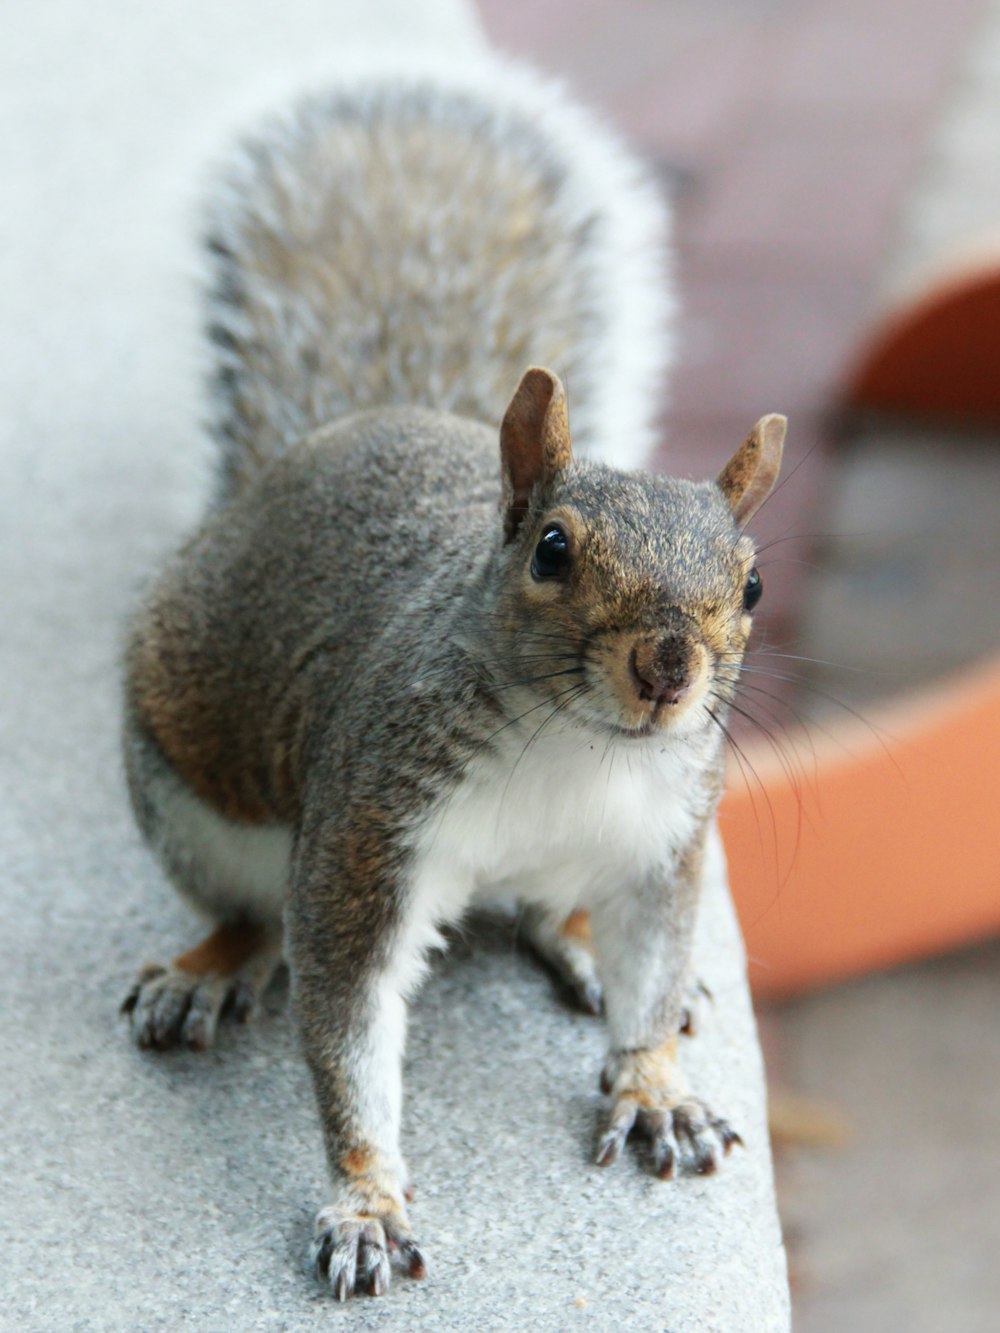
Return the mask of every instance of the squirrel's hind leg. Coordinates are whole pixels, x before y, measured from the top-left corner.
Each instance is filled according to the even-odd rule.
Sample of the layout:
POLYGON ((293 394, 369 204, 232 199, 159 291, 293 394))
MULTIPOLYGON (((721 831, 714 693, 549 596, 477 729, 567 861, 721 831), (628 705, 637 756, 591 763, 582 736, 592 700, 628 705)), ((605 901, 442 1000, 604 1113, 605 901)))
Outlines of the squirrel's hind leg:
MULTIPOLYGON (((599 1016, 604 1008, 603 989, 599 978, 592 937, 589 912, 578 908, 562 919, 536 904, 526 904, 518 916, 518 930, 520 937, 566 989, 581 1010, 599 1016)), ((681 1018, 680 1033, 686 1036, 694 1036, 699 1029, 705 1001, 712 998, 709 989, 696 977, 688 983, 681 1018)))
POLYGON ((577 909, 562 919, 537 904, 526 904, 519 915, 518 930, 521 938, 567 990, 578 1006, 586 1012, 597 1015, 603 1011, 603 992, 597 972, 590 927, 589 912, 577 909))
POLYGON ((138 1046, 162 1050, 175 1047, 204 1049, 212 1044, 220 1017, 226 1013, 243 1022, 253 1015, 282 958, 282 909, 289 870, 292 836, 287 826, 240 824, 212 807, 188 786, 134 715, 126 716, 125 757, 130 792, 139 827, 176 888, 203 916, 220 924, 201 944, 176 958, 170 966, 147 966, 138 975, 123 1004, 138 1046))
POLYGON ((225 1014, 242 1023, 252 1018, 282 959, 282 938, 280 928, 264 926, 244 920, 222 924, 198 945, 175 959, 169 967, 151 965, 140 971, 120 1010, 130 1017, 133 1036, 140 1047, 162 1050, 178 1047, 204 1051, 213 1043, 219 1019, 225 1014))

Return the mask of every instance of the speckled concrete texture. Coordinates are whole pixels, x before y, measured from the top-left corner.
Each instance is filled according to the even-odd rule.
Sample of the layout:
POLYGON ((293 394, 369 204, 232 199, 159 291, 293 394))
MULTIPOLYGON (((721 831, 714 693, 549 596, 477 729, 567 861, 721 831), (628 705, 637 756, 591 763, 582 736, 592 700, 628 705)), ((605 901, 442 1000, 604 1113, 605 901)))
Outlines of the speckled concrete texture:
MULTIPOLYGON (((151 874, 120 816, 110 813, 46 879, 46 893, 16 915, 4 962, 4 1014, 12 1020, 2 1097, 4 1329, 310 1329, 345 1316, 304 1268, 313 1210, 327 1195, 312 1095, 280 991, 256 1029, 226 1031, 217 1050, 206 1056, 149 1057, 131 1049, 114 1017, 114 1003, 135 961, 187 939, 189 925, 151 874), (112 909, 100 919, 94 903, 103 884, 112 887, 112 909), (111 829, 119 853, 106 853, 111 829)), ((716 892, 706 915, 701 969, 717 999, 686 1055, 695 1084, 737 1123, 748 1142, 717 1178, 665 1184, 643 1174, 636 1153, 606 1172, 591 1165, 600 1105, 595 1085, 603 1045, 598 1023, 567 1011, 545 975, 515 951, 509 928, 477 927, 452 949, 417 1003, 410 1042, 404 1144, 418 1191, 412 1214, 432 1266, 426 1283, 397 1279, 385 1301, 358 1300, 349 1315, 354 1326, 439 1329, 613 1329, 773 1333, 787 1328, 784 1258, 774 1212, 755 1036, 746 1003, 734 926, 724 896, 716 892)))
POLYGON ((0 1094, 0 1322, 3 1330, 301 1330, 339 1325, 406 1329, 668 1329, 676 1333, 781 1333, 788 1328, 787 1287, 766 1136, 762 1075, 739 942, 721 875, 711 889, 699 940, 699 970, 716 997, 686 1055, 695 1086, 731 1117, 747 1139, 717 1179, 663 1184, 643 1174, 634 1153, 607 1172, 591 1166, 599 1111, 600 1023, 568 1011, 547 977, 515 949, 509 924, 476 925, 459 938, 416 1004, 409 1049, 404 1143, 419 1191, 413 1214, 432 1266, 426 1283, 396 1282, 387 1299, 337 1307, 304 1269, 312 1212, 326 1200, 320 1140, 308 1082, 280 990, 256 1028, 228 1032, 208 1056, 149 1057, 132 1048, 115 1010, 136 965, 177 952, 198 930, 141 846, 127 810, 117 746, 117 644, 138 584, 195 518, 207 483, 198 419, 199 371, 192 204, 200 174, 236 126, 287 88, 313 83, 348 40, 427 42, 458 57, 480 38, 472 15, 455 0, 336 0, 249 1, 152 7, 53 0, 10 23, 0 54, 0 113, 18 132, 0 137, 5 237, 0 256, 4 311, 0 428, 0 911, 0 1017, 4 1058, 0 1094))

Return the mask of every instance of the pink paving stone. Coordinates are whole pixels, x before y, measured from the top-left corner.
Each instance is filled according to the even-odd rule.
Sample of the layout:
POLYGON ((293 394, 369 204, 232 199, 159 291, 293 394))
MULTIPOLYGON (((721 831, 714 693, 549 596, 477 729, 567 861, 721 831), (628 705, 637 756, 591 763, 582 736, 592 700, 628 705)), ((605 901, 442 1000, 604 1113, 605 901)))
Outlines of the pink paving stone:
POLYGON ((620 124, 647 153, 663 160, 696 163, 712 152, 716 144, 726 138, 738 110, 757 50, 757 36, 752 28, 742 28, 722 36, 713 31, 685 46, 683 61, 672 51, 670 58, 658 60, 654 76, 628 82, 617 94, 615 112, 620 124))
POLYGON ((792 113, 817 104, 853 115, 865 107, 916 117, 918 133, 926 112, 944 92, 953 72, 951 57, 965 44, 971 24, 982 9, 981 0, 867 0, 849 0, 841 4, 815 3, 803 5, 795 24, 775 22, 769 35, 765 99, 773 106, 787 107, 792 113))
MULTIPOLYGON (((482 0, 479 7, 488 33, 503 49, 529 57, 546 70, 567 76, 578 95, 611 112, 619 126, 641 143, 660 148, 660 127, 677 124, 679 141, 691 142, 688 123, 715 130, 728 96, 743 83, 741 53, 753 39, 762 6, 746 0, 737 12, 730 4, 709 0, 700 5, 622 3, 618 0, 482 0), (675 82, 682 87, 683 96, 669 96, 675 82)), ((695 142, 703 142, 704 132, 695 131, 695 142)))
POLYGON ((918 162, 918 144, 911 127, 883 117, 839 116, 807 110, 794 117, 775 107, 759 104, 739 139, 707 175, 703 207, 687 240, 703 259, 720 252, 741 254, 750 272, 761 254, 772 255, 788 265, 807 260, 833 274, 848 271, 869 274, 888 243, 901 196, 918 162))
POLYGON ((825 271, 784 280, 766 272, 756 276, 747 264, 738 275, 731 270, 713 275, 708 256, 682 270, 683 304, 680 331, 680 354, 671 396, 671 413, 689 419, 705 413, 752 420, 767 411, 779 411, 792 416, 825 407, 832 367, 841 363, 853 344, 853 331, 863 299, 863 287, 856 275, 841 279, 825 271))

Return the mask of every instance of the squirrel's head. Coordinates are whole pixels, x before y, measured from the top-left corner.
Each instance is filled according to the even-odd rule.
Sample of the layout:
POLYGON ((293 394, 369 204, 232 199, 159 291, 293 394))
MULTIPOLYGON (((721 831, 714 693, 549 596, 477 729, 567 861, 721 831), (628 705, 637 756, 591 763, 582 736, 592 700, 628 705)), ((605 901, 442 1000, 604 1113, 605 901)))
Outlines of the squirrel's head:
POLYGON ((534 687, 566 716, 630 737, 671 730, 680 735, 709 724, 713 711, 730 697, 762 590, 753 544, 743 529, 773 488, 780 465, 786 422, 780 415, 764 416, 714 481, 698 483, 669 477, 620 472, 603 465, 573 461, 565 396, 557 376, 534 367, 526 372, 503 419, 501 434, 503 561, 505 574, 498 610, 519 680, 534 687))

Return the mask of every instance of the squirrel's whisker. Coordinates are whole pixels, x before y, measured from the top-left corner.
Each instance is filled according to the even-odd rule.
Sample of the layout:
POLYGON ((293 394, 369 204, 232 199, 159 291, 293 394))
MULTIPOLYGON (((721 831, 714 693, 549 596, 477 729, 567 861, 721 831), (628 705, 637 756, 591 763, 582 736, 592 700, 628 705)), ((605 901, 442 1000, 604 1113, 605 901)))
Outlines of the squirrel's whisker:
POLYGON ((574 674, 581 674, 587 669, 582 666, 576 666, 520 680, 501 682, 492 686, 496 690, 501 690, 518 687, 524 687, 536 684, 549 679, 574 674))
MULTIPOLYGON (((742 747, 735 739, 729 729, 721 720, 710 706, 706 705, 706 712, 723 734, 736 760, 747 791, 758 832, 762 858, 766 857, 762 824, 753 788, 747 773, 752 777, 767 806, 770 820, 772 844, 772 851, 775 866, 779 865, 779 848, 778 823, 768 789, 742 747)), ((779 884, 776 898, 783 885, 779 884)))
POLYGON ((506 781, 500 803, 501 807, 519 764, 533 744, 537 741, 545 727, 552 721, 554 717, 570 704, 577 697, 589 690, 589 686, 585 683, 579 683, 558 694, 555 698, 561 700, 542 721, 522 748, 514 762, 506 781))
POLYGON ((553 702, 553 698, 558 699, 568 693, 586 688, 585 686, 578 683, 558 693, 551 698, 544 699, 524 711, 508 721, 502 726, 485 738, 484 744, 488 744, 497 736, 526 717, 553 702))

